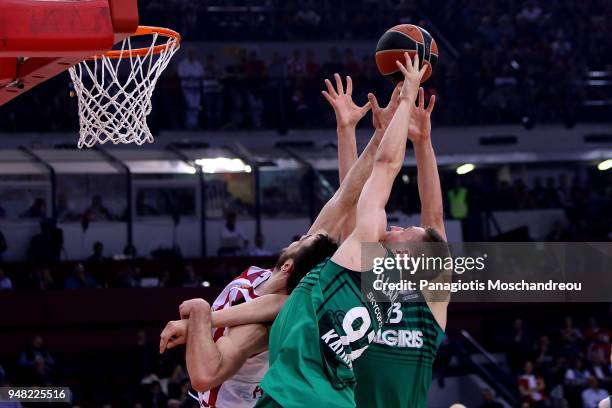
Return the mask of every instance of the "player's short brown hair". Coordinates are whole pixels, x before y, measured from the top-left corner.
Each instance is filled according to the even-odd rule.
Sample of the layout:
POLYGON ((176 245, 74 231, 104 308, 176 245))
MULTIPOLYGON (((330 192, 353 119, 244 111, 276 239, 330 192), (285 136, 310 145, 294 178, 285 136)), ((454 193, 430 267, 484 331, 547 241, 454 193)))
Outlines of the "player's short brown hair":
POLYGON ((305 275, 317 265, 328 257, 332 256, 338 247, 337 243, 326 234, 317 234, 310 244, 302 247, 293 254, 285 256, 281 255, 277 264, 280 267, 289 258, 293 260, 293 269, 287 280, 287 289, 289 293, 293 290, 305 275))

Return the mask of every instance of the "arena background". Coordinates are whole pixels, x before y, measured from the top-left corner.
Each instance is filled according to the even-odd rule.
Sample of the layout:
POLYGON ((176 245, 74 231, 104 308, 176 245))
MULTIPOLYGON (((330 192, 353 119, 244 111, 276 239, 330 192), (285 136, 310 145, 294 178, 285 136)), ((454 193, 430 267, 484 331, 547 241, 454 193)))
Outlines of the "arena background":
MULTIPOLYGON (((155 347, 165 322, 178 316, 178 303, 193 296, 212 300, 224 283, 250 265, 272 266, 276 253, 296 235, 301 234, 338 185, 334 115, 320 94, 324 79, 336 73, 353 76, 356 102, 365 103, 367 91, 387 96, 392 87, 376 72, 373 55, 377 39, 387 28, 400 23, 418 24, 430 31, 440 46, 440 60, 425 92, 438 95, 432 133, 440 167, 449 241, 610 241, 612 230, 612 170, 612 95, 612 4, 604 0, 517 1, 319 0, 306 2, 269 0, 221 1, 140 1, 141 23, 171 27, 183 34, 182 47, 158 83, 149 120, 157 142, 140 147, 103 146, 90 150, 76 150, 78 122, 76 103, 67 73, 48 81, 0 109, 0 385, 60 385, 72 388, 76 405, 86 407, 189 407, 186 397, 188 382, 181 349, 160 356, 155 347), (224 238, 224 228, 240 230, 242 240, 224 238), (455 201, 465 192, 466 202, 455 201)), ((465 304, 450 304, 447 337, 438 354, 429 407, 447 407, 456 401, 477 408, 493 397, 505 406, 522 406, 518 386, 529 362, 545 383, 546 403, 526 406, 583 407, 581 395, 593 375, 602 389, 612 390, 609 335, 612 309, 609 304, 465 304)), ((415 164, 409 153, 387 209, 393 225, 417 223, 419 211, 415 164)), ((362 149, 370 135, 369 115, 358 129, 358 146, 362 149)))

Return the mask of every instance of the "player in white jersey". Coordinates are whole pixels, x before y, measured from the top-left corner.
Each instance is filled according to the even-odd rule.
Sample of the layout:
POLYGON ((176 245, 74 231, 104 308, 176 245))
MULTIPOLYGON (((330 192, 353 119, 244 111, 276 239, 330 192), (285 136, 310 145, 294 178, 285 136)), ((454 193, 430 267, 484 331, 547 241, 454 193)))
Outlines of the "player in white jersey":
POLYGON ((370 104, 359 107, 352 102, 352 81, 347 77, 347 87, 345 92, 340 77, 336 75, 337 90, 327 81, 328 92, 323 93, 334 109, 338 125, 338 144, 339 168, 341 184, 337 192, 323 208, 307 234, 284 250, 281 254, 274 269, 268 271, 257 269, 252 282, 243 275, 228 285, 211 308, 203 299, 193 299, 183 303, 180 308, 181 320, 169 322, 161 336, 160 351, 187 343, 186 362, 192 385, 198 391, 197 398, 202 407, 232 408, 253 407, 261 391, 257 384, 267 369, 262 363, 262 354, 267 350, 268 326, 260 322, 271 322, 281 308, 285 298, 307 272, 327 256, 330 246, 325 244, 325 250, 311 250, 326 237, 338 238, 342 232, 353 228, 355 207, 364 184, 371 172, 375 154, 385 129, 397 107, 399 88, 394 92, 391 102, 387 108, 376 107, 374 113, 375 133, 360 157, 356 160, 355 126, 370 108, 370 104), (213 327, 222 327, 221 331, 213 331, 213 327))
POLYGON ((280 296, 286 297, 304 275, 317 264, 332 254, 337 245, 326 235, 320 234, 306 235, 283 251, 274 268, 270 270, 252 267, 231 282, 221 293, 213 304, 213 309, 202 299, 194 299, 184 302, 179 309, 182 320, 169 322, 161 335, 160 352, 183 343, 187 344, 186 361, 192 387, 197 391, 197 398, 202 407, 233 408, 254 406, 258 396, 258 383, 267 370, 267 355, 260 355, 267 350, 267 326, 263 324, 247 324, 230 328, 233 322, 240 324, 250 320, 264 322, 273 320, 281 306, 276 300, 280 296), (249 310, 243 308, 252 303, 257 305, 249 310), (256 316, 251 318, 254 309, 256 316))
MULTIPOLYGON (((204 392, 190 391, 190 395, 199 402, 201 407, 224 407, 249 408, 254 405, 261 393, 259 383, 268 368, 268 354, 266 350, 250 356, 242 365, 238 372, 221 384, 204 392)), ((217 298, 211 307, 214 312, 230 308, 234 305, 250 301, 259 297, 256 289, 270 278, 273 271, 252 266, 245 271, 237 278, 230 282, 217 298)), ((228 328, 214 328, 211 333, 212 339, 216 342, 227 332, 228 328)))

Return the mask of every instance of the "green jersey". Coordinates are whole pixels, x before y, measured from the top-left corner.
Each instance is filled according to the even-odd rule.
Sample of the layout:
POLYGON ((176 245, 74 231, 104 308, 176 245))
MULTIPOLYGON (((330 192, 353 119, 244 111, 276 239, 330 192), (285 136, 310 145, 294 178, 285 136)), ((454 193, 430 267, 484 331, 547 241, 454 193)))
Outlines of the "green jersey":
POLYGON ((255 407, 260 408, 279 405, 285 408, 324 407, 355 408, 354 392, 355 380, 353 364, 362 354, 375 337, 375 333, 385 320, 385 313, 371 295, 365 301, 360 290, 360 273, 348 270, 328 259, 316 267, 303 278, 286 302, 271 328, 269 339, 269 351, 270 367, 261 384, 265 396, 255 407))
POLYGON ((427 408, 428 393, 432 378, 432 366, 439 346, 444 336, 444 332, 438 324, 425 301, 413 301, 409 302, 393 303, 388 311, 388 319, 370 346, 355 364, 356 383, 355 398, 358 408, 375 408, 382 407, 405 408, 427 408))

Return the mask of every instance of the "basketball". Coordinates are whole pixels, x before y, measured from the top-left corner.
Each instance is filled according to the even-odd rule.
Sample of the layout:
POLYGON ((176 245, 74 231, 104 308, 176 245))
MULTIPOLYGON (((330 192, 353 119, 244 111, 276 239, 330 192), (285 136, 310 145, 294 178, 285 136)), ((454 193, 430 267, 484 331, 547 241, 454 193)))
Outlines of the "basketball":
POLYGON ((393 27, 384 33, 379 40, 377 45, 375 57, 376 64, 381 74, 390 80, 394 83, 401 81, 403 77, 395 62, 398 60, 404 64, 404 52, 408 52, 412 58, 417 51, 418 53, 420 64, 427 64, 427 70, 422 80, 423 83, 430 77, 432 73, 438 58, 438 46, 432 36, 424 29, 418 26, 409 24, 401 24, 393 27))

